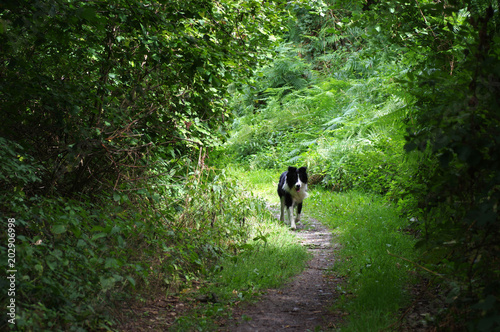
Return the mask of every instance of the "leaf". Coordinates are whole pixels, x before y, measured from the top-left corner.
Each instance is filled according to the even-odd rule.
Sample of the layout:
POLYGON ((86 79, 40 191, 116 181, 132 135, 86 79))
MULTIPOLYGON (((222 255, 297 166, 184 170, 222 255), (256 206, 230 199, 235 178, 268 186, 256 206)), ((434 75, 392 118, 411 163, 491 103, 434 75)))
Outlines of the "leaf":
POLYGON ((105 233, 98 233, 94 235, 93 235, 91 239, 91 240, 95 241, 94 240, 105 237, 108 235, 105 233))
POLYGON ((41 274, 43 273, 43 266, 41 264, 37 264, 34 266, 36 271, 41 274))
POLYGON ((135 288, 136 284, 136 283, 135 279, 130 276, 126 276, 126 279, 131 283, 134 288, 135 288))
POLYGON ((59 260, 61 260, 63 256, 63 252, 61 250, 57 249, 53 251, 52 250, 51 255, 59 260))
POLYGON ((497 301, 497 298, 493 295, 489 294, 486 298, 479 301, 479 302, 472 306, 472 308, 480 310, 488 310, 492 309, 497 301))
POLYGON ((113 277, 104 277, 102 276, 98 279, 100 279, 100 283, 103 291, 106 291, 112 288, 116 282, 115 278, 113 277))
POLYGON ((118 268, 119 266, 118 261, 114 258, 106 258, 105 264, 105 268, 118 268))
POLYGON ((449 150, 445 150, 439 157, 439 161, 442 168, 446 168, 452 160, 453 159, 453 155, 449 150))
POLYGON ((97 18, 95 9, 87 7, 86 8, 82 8, 78 10, 77 15, 81 18, 91 22, 94 21, 96 21, 97 18))
POLYGON ((46 263, 49 268, 54 271, 57 269, 57 265, 58 265, 56 261, 55 262, 54 258, 50 257, 46 260, 46 263))
POLYGON ((53 233, 56 234, 61 234, 67 231, 66 226, 67 225, 62 224, 57 224, 59 225, 53 225, 51 228, 53 233))

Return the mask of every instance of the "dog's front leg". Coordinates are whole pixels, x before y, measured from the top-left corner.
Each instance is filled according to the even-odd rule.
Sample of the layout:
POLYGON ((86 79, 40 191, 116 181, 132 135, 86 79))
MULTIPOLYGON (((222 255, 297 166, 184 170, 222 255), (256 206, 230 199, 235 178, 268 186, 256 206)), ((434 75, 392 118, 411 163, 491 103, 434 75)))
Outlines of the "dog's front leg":
POLYGON ((296 227, 293 217, 293 206, 291 206, 287 208, 288 224, 292 229, 295 229, 296 227))
POLYGON ((295 219, 295 223, 299 223, 301 214, 302 207, 302 203, 299 203, 297 206, 297 215, 295 219))
POLYGON ((293 217, 293 211, 294 207, 293 205, 288 208, 288 216, 289 224, 291 227, 291 229, 296 229, 296 225, 294 220, 293 217))

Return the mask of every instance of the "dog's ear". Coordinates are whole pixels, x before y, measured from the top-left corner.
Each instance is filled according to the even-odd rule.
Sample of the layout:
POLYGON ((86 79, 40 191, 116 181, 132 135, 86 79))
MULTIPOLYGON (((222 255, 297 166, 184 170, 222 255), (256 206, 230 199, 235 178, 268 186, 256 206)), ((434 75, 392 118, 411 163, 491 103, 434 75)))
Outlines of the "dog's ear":
POLYGON ((299 168, 298 172, 301 179, 304 183, 307 183, 308 179, 308 177, 306 171, 307 168, 306 167, 302 167, 300 168, 299 168))
POLYGON ((288 172, 296 172, 297 170, 297 168, 295 167, 289 166, 288 168, 288 172))

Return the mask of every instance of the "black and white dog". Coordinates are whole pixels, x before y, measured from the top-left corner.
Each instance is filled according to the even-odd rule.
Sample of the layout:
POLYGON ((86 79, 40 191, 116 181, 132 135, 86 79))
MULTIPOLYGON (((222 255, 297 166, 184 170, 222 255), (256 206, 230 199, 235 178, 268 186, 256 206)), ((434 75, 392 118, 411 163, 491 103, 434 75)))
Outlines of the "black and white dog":
POLYGON ((281 208, 280 221, 284 221, 284 211, 286 206, 288 222, 292 229, 296 229, 296 225, 300 220, 300 216, 302 208, 302 201, 308 196, 307 191, 307 185, 308 177, 306 171, 306 167, 302 167, 298 169, 294 167, 288 167, 288 171, 283 172, 280 177, 277 191, 281 201, 281 208), (293 211, 296 205, 297 207, 297 215, 294 221, 293 219, 293 211))

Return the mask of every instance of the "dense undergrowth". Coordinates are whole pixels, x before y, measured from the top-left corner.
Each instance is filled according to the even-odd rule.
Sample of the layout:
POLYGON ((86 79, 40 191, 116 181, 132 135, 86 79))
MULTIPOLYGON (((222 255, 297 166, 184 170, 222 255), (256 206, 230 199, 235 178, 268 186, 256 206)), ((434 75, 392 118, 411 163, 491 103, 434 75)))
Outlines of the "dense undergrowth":
MULTIPOLYGON (((105 210, 97 203, 74 199, 33 197, 28 199, 20 192, 8 195, 5 205, 16 219, 16 269, 23 272, 16 282, 16 323, 19 330, 77 330, 108 326, 116 323, 108 312, 120 301, 135 301, 137 296, 147 298, 151 295, 176 293, 189 286, 190 282, 217 269, 221 259, 249 250, 248 241, 260 235, 264 241, 269 234, 266 230, 260 230, 257 235, 254 224, 259 223, 265 213, 265 205, 257 199, 246 197, 233 181, 221 174, 206 173, 190 176, 182 186, 166 189, 182 191, 182 195, 160 200, 157 190, 143 193, 144 197, 138 197, 136 201, 129 201, 130 197, 114 196, 114 205, 107 205, 105 210)), ((18 167, 18 185, 22 187, 37 179, 31 167, 18 167)), ((4 290, 9 286, 2 280, 4 290)), ((112 202, 113 198, 101 197, 112 202)))
MULTIPOLYGON (((22 272, 22 277, 16 281, 16 329, 21 330, 91 330, 97 328, 107 328, 120 323, 112 315, 126 303, 135 303, 158 297, 180 294, 188 294, 193 282, 204 285, 200 292, 216 297, 217 301, 192 311, 186 319, 179 318, 174 328, 182 331, 193 329, 213 330, 215 320, 229 313, 228 307, 237 302, 255 299, 261 290, 278 286, 302 269, 307 256, 306 252, 284 226, 277 224, 261 198, 251 195, 238 184, 234 175, 227 176, 224 171, 197 169, 187 175, 182 185, 168 180, 153 190, 143 191, 141 196, 121 195, 99 198, 115 203, 104 208, 98 203, 83 199, 27 197, 20 191, 8 196, 3 206, 15 217, 16 251, 16 269, 22 272)), ((7 167, 17 167, 17 185, 21 188, 38 181, 35 167, 22 164, 21 156, 28 157, 20 146, 6 145, 9 152, 14 154, 13 162, 2 167, 8 173, 7 167)))
POLYGON ((112 312, 125 303, 178 292, 199 276, 209 274, 223 256, 238 254, 250 238, 252 224, 259 218, 256 211, 248 209, 249 199, 254 207, 261 204, 244 196, 237 187, 220 172, 209 171, 205 161, 209 150, 220 143, 229 114, 225 100, 226 86, 266 59, 268 46, 273 43, 282 16, 283 4, 267 7, 256 1, 113 1, 27 1, 1 3, 0 19, 0 214, 2 229, 0 236, 1 298, 2 308, 15 302, 8 311, 2 310, 0 329, 53 331, 109 329, 117 324, 112 312), (9 269, 16 279, 6 279, 9 269))

